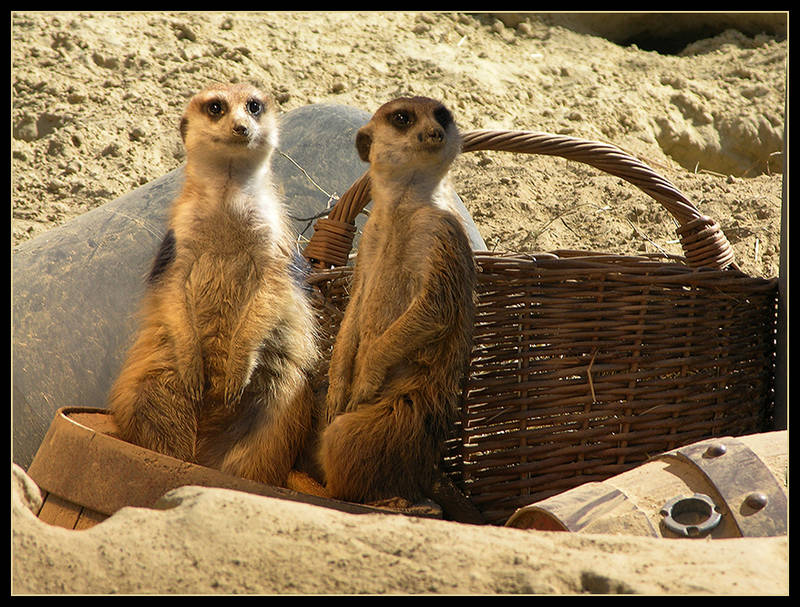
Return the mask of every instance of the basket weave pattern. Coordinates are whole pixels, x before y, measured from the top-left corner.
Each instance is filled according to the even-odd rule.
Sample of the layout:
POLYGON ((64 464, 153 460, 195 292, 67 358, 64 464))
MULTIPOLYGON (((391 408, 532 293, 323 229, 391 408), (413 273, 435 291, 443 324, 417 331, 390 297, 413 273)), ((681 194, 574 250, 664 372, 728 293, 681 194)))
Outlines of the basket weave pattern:
MULTIPOLYGON (((478 270, 478 305, 470 369, 465 377, 461 419, 447 447, 445 469, 491 523, 502 524, 518 508, 587 482, 607 479, 668 450, 713 436, 740 435, 768 430, 771 424, 778 281, 749 277, 734 267, 732 249, 716 223, 703 215, 667 181, 613 146, 547 134, 475 131, 464 135, 464 151, 483 149, 559 155, 584 162, 628 180, 660 202, 676 219, 686 257, 638 256, 562 251, 545 254, 474 253, 478 270)), ((323 333, 331 347, 345 306, 351 269, 343 265, 349 251, 347 227, 369 200, 369 181, 366 174, 342 197, 327 220, 321 220, 305 255, 332 268, 318 270, 310 279, 319 294, 318 311, 323 333), (333 255, 319 246, 324 240, 333 243, 333 255)))
POLYGON ((665 451, 712 436, 740 435, 764 430, 770 408, 775 305, 774 291, 741 275, 721 289, 719 272, 697 272, 678 264, 626 258, 508 259, 479 255, 479 309, 459 435, 450 446, 450 470, 490 521, 503 522, 515 509, 589 481, 604 480, 665 451))

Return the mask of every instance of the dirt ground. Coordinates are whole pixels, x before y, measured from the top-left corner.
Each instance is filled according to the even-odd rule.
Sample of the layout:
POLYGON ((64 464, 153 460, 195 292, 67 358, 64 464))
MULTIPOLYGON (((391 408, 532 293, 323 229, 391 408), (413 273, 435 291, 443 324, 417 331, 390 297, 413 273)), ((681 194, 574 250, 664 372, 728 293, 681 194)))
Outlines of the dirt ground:
MULTIPOLYGON (((554 15, 519 16, 479 14, 431 13, 47 13, 12 13, 12 246, 169 172, 184 161, 177 123, 187 98, 210 81, 255 80, 273 91, 283 111, 318 102, 337 102, 371 111, 396 95, 417 94, 439 98, 453 110, 461 130, 491 128, 540 131, 612 143, 639 157, 682 190, 701 211, 718 221, 733 245, 740 268, 753 275, 770 277, 778 274, 787 53, 786 35, 725 30, 670 54, 624 45, 556 25, 570 20, 554 15)), ((572 248, 624 253, 661 250, 681 254, 671 215, 632 185, 587 166, 557 158, 494 152, 465 153, 454 165, 452 179, 490 250, 537 251, 572 248)))
MULTIPOLYGON (((633 37, 622 20, 602 15, 593 24, 574 15, 428 13, 16 12, 11 14, 11 243, 13 247, 180 167, 184 159, 177 124, 187 98, 210 81, 254 80, 271 89, 283 112, 317 102, 337 102, 371 111, 395 96, 416 94, 439 98, 451 108, 462 131, 487 128, 541 131, 612 143, 637 156, 675 184, 703 212, 718 221, 735 249, 737 265, 753 276, 778 276, 788 42, 772 14, 752 28, 719 17, 716 24, 650 46, 646 28, 633 37)), ((30 512, 42 498, 21 469, 12 467, 12 590, 19 594, 234 594, 616 594, 788 594, 788 541, 787 537, 684 542, 650 538, 575 535, 476 527, 402 517, 364 518, 221 490, 179 489, 166 499, 163 510, 124 509, 90 531, 68 531, 43 524, 30 512)), ((551 157, 477 151, 457 158, 451 178, 489 248, 501 251, 545 251, 564 248, 626 253, 662 251, 681 254, 671 215, 628 183, 587 166, 551 157)), ((663 32, 680 25, 677 16, 655 26, 663 32)))

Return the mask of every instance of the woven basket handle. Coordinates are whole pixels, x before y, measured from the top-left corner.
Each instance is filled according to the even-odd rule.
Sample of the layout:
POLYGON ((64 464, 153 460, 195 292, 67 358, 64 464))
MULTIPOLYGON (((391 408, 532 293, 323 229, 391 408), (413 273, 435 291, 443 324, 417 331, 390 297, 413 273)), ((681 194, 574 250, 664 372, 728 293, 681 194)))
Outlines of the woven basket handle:
MULTIPOLYGON (((565 136, 526 131, 475 130, 462 135, 462 152, 486 150, 553 155, 588 164, 631 183, 656 200, 675 218, 679 225, 677 230, 687 263, 691 267, 725 268, 733 263, 734 257, 732 247, 716 222, 701 213, 674 185, 637 159, 613 145, 565 136)), ((315 226, 315 232, 303 253, 317 267, 328 267, 346 264, 355 234, 355 219, 370 200, 370 177, 366 172, 348 189, 331 210, 327 218, 319 219, 315 226)))

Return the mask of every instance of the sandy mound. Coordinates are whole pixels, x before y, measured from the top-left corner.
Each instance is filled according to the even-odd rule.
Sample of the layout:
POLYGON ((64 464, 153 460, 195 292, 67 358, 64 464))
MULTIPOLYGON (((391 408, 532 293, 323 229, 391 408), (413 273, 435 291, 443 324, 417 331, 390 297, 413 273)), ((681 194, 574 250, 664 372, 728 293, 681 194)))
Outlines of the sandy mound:
POLYGON ((46 525, 33 516, 21 495, 35 502, 37 489, 17 467, 13 479, 18 486, 13 503, 13 584, 17 593, 308 594, 547 594, 599 593, 604 594, 784 594, 788 592, 788 542, 787 537, 706 541, 676 541, 634 537, 574 535, 503 528, 485 528, 442 521, 387 515, 351 515, 316 507, 225 490, 186 487, 172 491, 161 500, 162 511, 126 507, 100 525, 84 531, 70 531, 46 525))

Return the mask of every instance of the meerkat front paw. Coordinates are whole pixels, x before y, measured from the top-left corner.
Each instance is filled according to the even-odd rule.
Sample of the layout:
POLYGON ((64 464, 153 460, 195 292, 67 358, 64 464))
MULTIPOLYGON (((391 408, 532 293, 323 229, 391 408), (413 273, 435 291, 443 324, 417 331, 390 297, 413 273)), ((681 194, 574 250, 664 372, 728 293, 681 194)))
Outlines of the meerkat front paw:
POLYGON ((326 398, 326 414, 327 422, 330 423, 335 416, 345 411, 347 407, 350 397, 349 390, 345 383, 337 378, 331 378, 328 388, 326 398))
POLYGON ((178 369, 178 377, 183 386, 186 393, 193 402, 199 402, 203 396, 203 380, 202 359, 192 359, 192 364, 188 367, 178 369))
POLYGON ((232 407, 239 402, 246 387, 249 383, 256 365, 254 360, 251 360, 245 369, 243 364, 236 365, 231 363, 227 369, 224 383, 223 400, 224 406, 228 407, 232 407))
POLYGON ((383 374, 371 372, 364 377, 359 379, 356 386, 354 386, 349 402, 350 404, 348 409, 356 407, 360 404, 374 400, 381 388, 383 383, 383 374))

